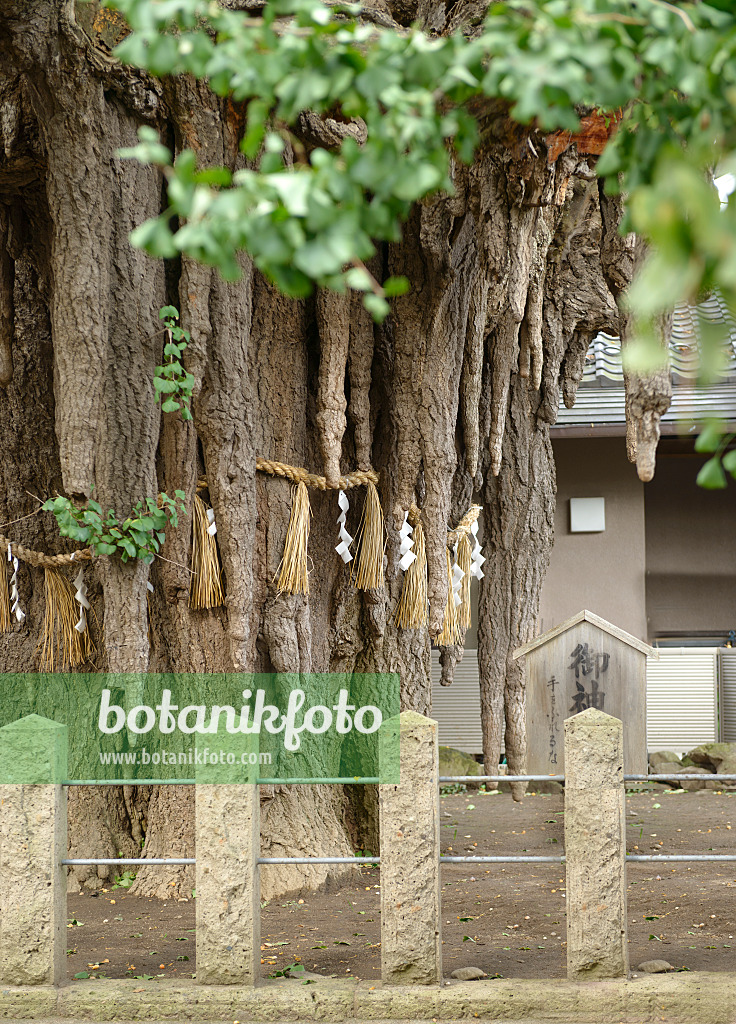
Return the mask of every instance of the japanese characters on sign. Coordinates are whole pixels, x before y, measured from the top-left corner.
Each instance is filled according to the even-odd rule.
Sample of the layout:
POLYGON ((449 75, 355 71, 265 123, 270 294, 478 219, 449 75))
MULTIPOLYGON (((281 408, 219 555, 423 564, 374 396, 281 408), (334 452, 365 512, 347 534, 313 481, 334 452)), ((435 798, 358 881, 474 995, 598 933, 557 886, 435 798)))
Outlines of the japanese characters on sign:
MULTIPOLYGON (((607 673, 610 662, 610 653, 593 650, 588 642, 578 644, 569 656, 570 662, 566 669, 574 675, 575 690, 572 696, 572 702, 567 711, 567 715, 572 715, 590 708, 605 710, 605 692, 602 688, 602 677, 607 673)), ((548 721, 549 725, 549 765, 558 765, 557 751, 560 738, 560 713, 555 688, 561 685, 554 673, 546 685, 550 690, 548 721)))
POLYGON ((574 671, 576 691, 573 697, 573 702, 569 710, 569 714, 574 714, 592 707, 604 711, 605 692, 600 689, 600 676, 607 672, 610 661, 610 655, 606 652, 591 651, 589 643, 578 643, 571 655, 570 671, 574 671), (586 680, 589 684, 590 689, 586 691, 585 684, 586 680))
POLYGON ((564 748, 565 722, 582 712, 612 716, 624 722, 624 760, 627 771, 639 774, 647 771, 646 720, 646 666, 648 657, 657 657, 657 652, 642 641, 586 609, 514 651, 513 658, 523 658, 527 731, 527 770, 533 774, 564 775, 564 748))
POLYGON ((551 690, 549 722, 550 726, 549 749, 549 760, 551 765, 557 765, 557 745, 560 737, 559 718, 559 711, 557 708, 557 699, 554 688, 560 684, 553 674, 547 685, 551 690))

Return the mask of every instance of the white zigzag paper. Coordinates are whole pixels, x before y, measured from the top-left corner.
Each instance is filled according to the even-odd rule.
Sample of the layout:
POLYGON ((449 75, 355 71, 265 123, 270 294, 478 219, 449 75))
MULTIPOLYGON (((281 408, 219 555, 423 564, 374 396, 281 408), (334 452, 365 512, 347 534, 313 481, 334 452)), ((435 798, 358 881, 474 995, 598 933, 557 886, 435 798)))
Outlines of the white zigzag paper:
POLYGON ((80 604, 80 617, 74 628, 78 633, 82 633, 87 629, 86 613, 90 608, 90 604, 87 598, 87 587, 84 581, 83 569, 80 567, 78 574, 74 581, 74 586, 76 587, 75 600, 80 604))
POLYGON ((25 619, 25 614, 20 606, 17 582, 18 559, 12 555, 11 545, 8 543, 8 554, 7 552, 8 561, 13 565, 13 574, 10 581, 11 591, 10 597, 11 603, 11 613, 15 615, 17 622, 22 623, 25 619))
POLYGON ((416 554, 411 550, 414 546, 414 541, 410 538, 413 533, 413 529, 408 522, 408 512, 405 514, 404 521, 400 530, 400 552, 401 556, 399 564, 401 569, 405 572, 417 558, 416 554))
POLYGON ((481 568, 486 559, 482 554, 482 549, 477 537, 478 529, 478 524, 477 520, 471 524, 471 533, 474 539, 474 546, 471 553, 471 559, 470 574, 478 579, 482 579, 484 574, 481 568))
POLYGON ((453 550, 453 559, 454 561, 452 571, 452 588, 454 603, 456 607, 460 606, 462 602, 460 591, 465 572, 461 568, 457 562, 457 552, 458 544, 456 543, 453 550))
POLYGON ((345 527, 347 512, 349 508, 349 501, 344 490, 339 490, 338 495, 338 503, 341 511, 337 521, 339 525, 339 542, 335 549, 342 559, 345 564, 351 561, 353 557, 349 550, 349 546, 352 542, 353 538, 347 531, 345 527))

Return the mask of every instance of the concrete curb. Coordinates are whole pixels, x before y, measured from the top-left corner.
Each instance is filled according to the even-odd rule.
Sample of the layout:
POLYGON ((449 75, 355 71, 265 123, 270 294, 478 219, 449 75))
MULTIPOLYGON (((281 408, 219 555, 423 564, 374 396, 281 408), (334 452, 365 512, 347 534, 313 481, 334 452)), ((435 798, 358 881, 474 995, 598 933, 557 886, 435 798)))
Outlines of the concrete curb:
POLYGON ((543 1024, 647 1024, 664 1021, 679 1024, 732 1024, 736 1019, 736 973, 687 973, 579 983, 562 980, 494 980, 438 986, 386 986, 376 983, 326 979, 307 986, 297 980, 265 982, 254 988, 238 986, 206 986, 192 982, 109 980, 69 983, 59 987, 46 986, 0 987, 0 1020, 164 1021, 169 1020, 261 1022, 290 1021, 417 1021, 442 1020, 533 1021, 543 1024))

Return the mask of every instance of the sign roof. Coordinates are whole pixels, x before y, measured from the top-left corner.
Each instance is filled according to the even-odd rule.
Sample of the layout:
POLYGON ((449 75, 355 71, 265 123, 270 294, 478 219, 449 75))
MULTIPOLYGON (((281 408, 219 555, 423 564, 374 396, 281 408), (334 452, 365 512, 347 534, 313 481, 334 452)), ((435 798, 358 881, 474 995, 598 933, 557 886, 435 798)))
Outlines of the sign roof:
POLYGON ((551 640, 583 621, 589 622, 615 638, 635 649, 644 655, 659 660, 659 652, 647 644, 592 612, 585 609, 549 630, 535 639, 523 645, 514 651, 512 656, 515 660, 544 645, 551 640))

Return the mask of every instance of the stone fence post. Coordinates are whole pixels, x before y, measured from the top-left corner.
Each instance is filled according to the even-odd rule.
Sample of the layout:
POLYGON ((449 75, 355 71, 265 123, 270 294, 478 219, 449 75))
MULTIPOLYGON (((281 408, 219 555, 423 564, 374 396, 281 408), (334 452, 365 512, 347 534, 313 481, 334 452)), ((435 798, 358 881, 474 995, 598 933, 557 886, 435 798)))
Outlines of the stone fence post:
POLYGON ((66 975, 66 868, 60 864, 67 851, 66 794, 61 784, 67 778, 67 727, 34 714, 0 728, 0 983, 8 985, 60 984, 66 975))
POLYGON ((387 763, 394 763, 396 734, 399 730, 400 783, 379 785, 381 881, 381 965, 383 982, 390 984, 440 984, 442 976, 441 952, 439 778, 437 723, 411 710, 386 723, 381 734, 381 764, 382 774, 387 763))
MULTIPOLYGON (((235 779, 235 768, 197 767, 195 793, 196 927, 197 981, 204 984, 223 985, 231 984, 256 985, 260 977, 260 879, 258 861, 260 854, 260 800, 257 764, 243 769, 242 781, 221 781, 235 779)), ((258 749, 251 736, 217 737, 224 745, 229 740, 239 761, 241 753, 257 753, 258 749)))
POLYGON ((623 726, 621 721, 593 708, 565 720, 565 839, 567 910, 567 971, 569 980, 578 980, 626 977, 629 972, 626 911, 626 850, 625 793, 623 775, 623 726))

